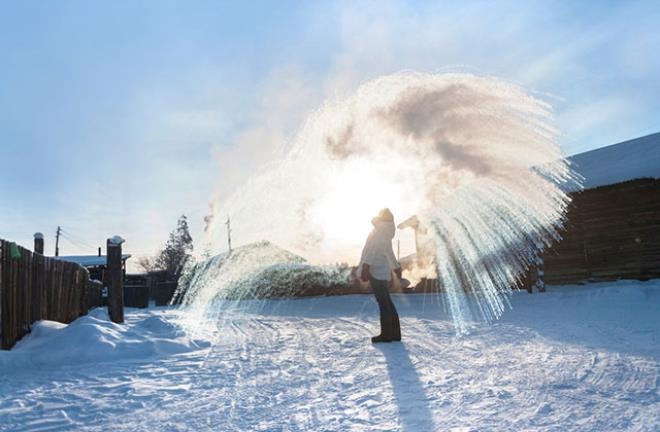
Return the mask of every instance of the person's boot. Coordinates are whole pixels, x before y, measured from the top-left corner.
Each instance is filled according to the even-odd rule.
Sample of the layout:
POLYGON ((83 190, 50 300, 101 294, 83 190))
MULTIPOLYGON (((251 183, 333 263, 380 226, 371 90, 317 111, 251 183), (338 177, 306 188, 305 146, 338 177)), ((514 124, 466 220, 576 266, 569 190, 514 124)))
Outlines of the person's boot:
POLYGON ((391 329, 392 329, 391 335, 393 341, 401 341, 401 332, 398 314, 395 314, 392 320, 392 325, 391 329))
POLYGON ((392 336, 391 332, 392 326, 392 321, 391 317, 385 316, 381 316, 380 320, 381 324, 381 331, 380 335, 371 338, 372 343, 387 342, 392 342, 392 336))

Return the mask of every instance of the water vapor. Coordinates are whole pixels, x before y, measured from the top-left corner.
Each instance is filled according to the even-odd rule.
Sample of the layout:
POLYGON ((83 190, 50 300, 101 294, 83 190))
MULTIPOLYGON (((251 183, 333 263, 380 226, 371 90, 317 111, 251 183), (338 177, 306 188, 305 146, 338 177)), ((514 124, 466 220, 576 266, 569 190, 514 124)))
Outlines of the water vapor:
POLYGON ((355 265, 372 216, 382 207, 391 208, 398 222, 415 215, 419 223, 418 256, 426 255, 426 276, 439 278, 459 332, 466 331, 472 319, 497 319, 506 305, 508 295, 537 252, 558 237, 569 199, 560 186, 574 178, 557 145, 550 105, 526 93, 521 87, 495 78, 461 74, 433 74, 402 72, 366 82, 350 97, 328 101, 306 120, 283 158, 271 162, 217 209, 218 214, 232 215, 233 238, 243 243, 267 239, 316 263, 346 262, 355 265))

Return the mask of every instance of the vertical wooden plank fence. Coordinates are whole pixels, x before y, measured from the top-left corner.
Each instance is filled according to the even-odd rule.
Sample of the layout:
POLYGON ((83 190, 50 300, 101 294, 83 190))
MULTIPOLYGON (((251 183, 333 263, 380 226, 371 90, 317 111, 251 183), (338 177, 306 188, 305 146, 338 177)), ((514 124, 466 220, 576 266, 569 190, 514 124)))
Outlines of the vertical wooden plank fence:
POLYGON ((101 282, 90 280, 88 271, 80 265, 47 257, 16 245, 12 246, 11 242, 0 239, 0 339, 2 349, 9 349, 29 331, 32 323, 43 319, 68 323, 85 314, 89 309, 101 305, 101 282))

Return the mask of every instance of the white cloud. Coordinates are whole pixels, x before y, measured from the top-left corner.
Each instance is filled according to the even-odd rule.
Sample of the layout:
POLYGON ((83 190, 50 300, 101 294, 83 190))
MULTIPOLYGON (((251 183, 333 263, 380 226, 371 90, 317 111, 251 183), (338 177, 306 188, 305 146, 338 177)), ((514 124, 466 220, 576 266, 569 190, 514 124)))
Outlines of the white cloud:
POLYGON ((194 130, 204 132, 221 130, 223 127, 223 112, 219 110, 188 110, 184 111, 176 111, 168 114, 166 121, 172 129, 190 131, 194 130))

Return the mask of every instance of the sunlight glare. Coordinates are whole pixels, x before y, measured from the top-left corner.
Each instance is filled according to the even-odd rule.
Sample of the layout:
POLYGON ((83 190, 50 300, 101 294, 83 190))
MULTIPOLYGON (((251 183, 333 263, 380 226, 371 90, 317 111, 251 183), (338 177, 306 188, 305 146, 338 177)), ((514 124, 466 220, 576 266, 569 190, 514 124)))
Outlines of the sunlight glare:
POLYGON ((324 191, 317 204, 311 213, 313 219, 327 240, 359 244, 363 243, 371 228, 371 220, 382 207, 390 207, 395 203, 400 202, 399 198, 402 194, 401 185, 395 182, 392 175, 391 169, 384 160, 369 160, 362 158, 338 166, 327 176, 324 191))

